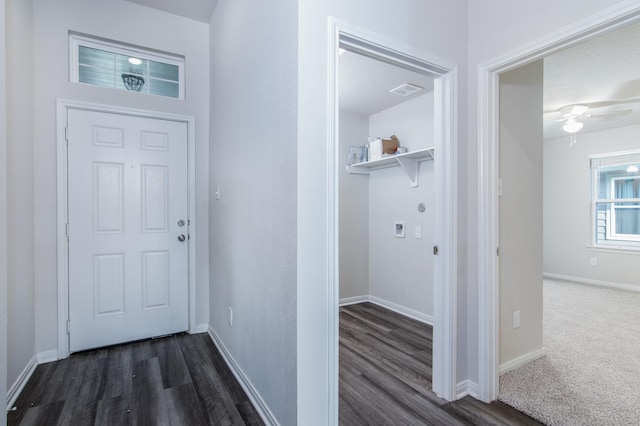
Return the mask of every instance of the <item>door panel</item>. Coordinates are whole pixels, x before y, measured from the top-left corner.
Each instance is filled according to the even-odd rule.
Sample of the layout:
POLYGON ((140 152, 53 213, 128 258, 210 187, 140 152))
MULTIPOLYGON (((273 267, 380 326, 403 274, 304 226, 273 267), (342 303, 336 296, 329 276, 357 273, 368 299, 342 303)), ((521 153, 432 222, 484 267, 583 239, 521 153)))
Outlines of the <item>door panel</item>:
POLYGON ((185 123, 82 110, 70 109, 68 115, 69 291, 70 351, 75 351, 188 330, 188 243, 177 238, 182 234, 188 236, 188 225, 179 226, 179 220, 187 221, 187 127, 185 123))

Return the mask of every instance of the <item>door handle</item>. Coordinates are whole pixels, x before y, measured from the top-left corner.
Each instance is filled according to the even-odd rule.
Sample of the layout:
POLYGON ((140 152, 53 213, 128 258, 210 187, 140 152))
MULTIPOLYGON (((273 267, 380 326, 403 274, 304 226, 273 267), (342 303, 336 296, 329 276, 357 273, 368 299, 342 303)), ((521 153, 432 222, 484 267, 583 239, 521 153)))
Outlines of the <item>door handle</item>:
POLYGON ((178 240, 182 242, 185 241, 186 238, 184 234, 180 234, 177 238, 178 238, 178 240))

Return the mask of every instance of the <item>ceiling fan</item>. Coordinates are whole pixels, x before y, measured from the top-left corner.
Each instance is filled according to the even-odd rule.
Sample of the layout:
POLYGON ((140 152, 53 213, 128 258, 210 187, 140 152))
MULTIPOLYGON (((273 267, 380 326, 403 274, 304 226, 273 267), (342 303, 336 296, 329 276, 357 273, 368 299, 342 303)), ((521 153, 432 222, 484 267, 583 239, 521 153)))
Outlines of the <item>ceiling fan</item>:
MULTIPOLYGON (((633 110, 631 109, 617 110, 594 114, 588 113, 586 112, 594 107, 589 107, 589 104, 572 104, 561 108, 559 111, 562 118, 555 121, 564 122, 561 129, 570 134, 581 130, 584 125, 583 121, 586 119, 597 118, 602 118, 616 116, 629 115, 633 110)), ((598 106, 596 108, 604 107, 604 105, 598 106)), ((595 104, 601 104, 600 102, 595 104)))
POLYGON ((590 103, 572 104, 563 107, 558 110, 562 118, 555 120, 562 123, 562 130, 570 134, 571 138, 570 147, 576 143, 575 133, 582 129, 586 119, 601 118, 616 116, 628 115, 632 113, 633 109, 614 110, 595 114, 586 112, 590 110, 612 106, 619 104, 633 102, 629 98, 622 100, 616 100, 596 102, 590 103))

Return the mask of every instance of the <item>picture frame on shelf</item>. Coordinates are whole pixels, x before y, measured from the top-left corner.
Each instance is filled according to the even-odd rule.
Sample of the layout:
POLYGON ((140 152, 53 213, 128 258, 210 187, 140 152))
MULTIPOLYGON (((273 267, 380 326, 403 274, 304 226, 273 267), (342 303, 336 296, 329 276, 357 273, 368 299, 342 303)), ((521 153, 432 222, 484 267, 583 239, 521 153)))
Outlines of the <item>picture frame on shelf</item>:
POLYGON ((352 165, 365 162, 367 161, 366 146, 350 146, 349 151, 349 155, 347 161, 347 165, 352 165))

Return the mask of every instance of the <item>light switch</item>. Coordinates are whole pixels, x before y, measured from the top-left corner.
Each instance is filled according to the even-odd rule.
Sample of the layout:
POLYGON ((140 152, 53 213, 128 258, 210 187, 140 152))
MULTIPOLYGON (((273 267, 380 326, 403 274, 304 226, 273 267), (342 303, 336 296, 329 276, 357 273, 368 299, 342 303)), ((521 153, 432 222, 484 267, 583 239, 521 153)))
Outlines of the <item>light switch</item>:
POLYGON ((421 226, 416 226, 415 229, 415 239, 421 239, 421 226))
POLYGON ((394 224, 394 236, 397 238, 405 238, 405 226, 404 222, 399 221, 395 221, 394 224))

